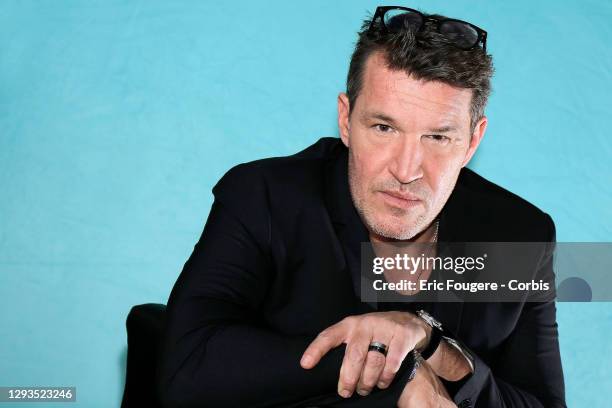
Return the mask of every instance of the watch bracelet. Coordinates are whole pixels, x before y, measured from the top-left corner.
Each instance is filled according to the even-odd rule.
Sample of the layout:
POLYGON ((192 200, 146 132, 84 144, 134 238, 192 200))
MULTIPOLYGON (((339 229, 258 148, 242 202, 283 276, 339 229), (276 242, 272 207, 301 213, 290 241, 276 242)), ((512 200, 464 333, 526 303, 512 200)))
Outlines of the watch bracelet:
POLYGON ((410 373, 408 377, 408 382, 412 381, 416 375, 416 373, 418 369, 423 363, 425 361, 422 357, 420 353, 415 349, 409 353, 409 356, 411 356, 412 362, 412 368, 410 373))

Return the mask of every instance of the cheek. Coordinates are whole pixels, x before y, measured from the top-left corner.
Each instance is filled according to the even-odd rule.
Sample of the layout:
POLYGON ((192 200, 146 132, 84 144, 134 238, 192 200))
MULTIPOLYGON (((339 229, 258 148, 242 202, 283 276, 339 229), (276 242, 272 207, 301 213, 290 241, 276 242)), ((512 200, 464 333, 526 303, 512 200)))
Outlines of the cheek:
POLYGON ((459 173, 461 169, 461 159, 457 157, 452 159, 442 159, 438 158, 427 162, 424 167, 424 175, 435 199, 445 199, 449 192, 454 186, 459 173))
POLYGON ((358 180, 362 191, 368 191, 371 186, 376 183, 376 180, 379 180, 384 172, 385 167, 385 163, 380 154, 375 154, 368 149, 354 149, 352 156, 353 156, 353 169, 355 174, 356 180, 358 180))

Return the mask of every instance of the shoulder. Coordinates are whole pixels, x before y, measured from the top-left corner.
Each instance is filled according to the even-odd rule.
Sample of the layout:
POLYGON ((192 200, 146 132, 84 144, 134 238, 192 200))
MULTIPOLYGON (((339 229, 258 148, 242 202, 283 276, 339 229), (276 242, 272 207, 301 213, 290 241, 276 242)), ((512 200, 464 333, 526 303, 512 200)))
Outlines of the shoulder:
POLYGON ((216 198, 225 197, 229 198, 238 196, 244 198, 249 196, 253 198, 260 197, 283 191, 285 196, 300 195, 320 189, 322 184, 326 166, 330 159, 334 157, 341 141, 336 138, 326 137, 319 140, 298 153, 288 156, 267 158, 244 163, 235 166, 226 172, 213 188, 213 192, 216 198))
POLYGON ((336 156, 343 145, 339 138, 325 137, 297 153, 289 156, 267 158, 239 164, 233 167, 225 173, 213 188, 214 198, 229 207, 234 207, 238 210, 244 211, 246 205, 250 207, 249 212, 266 209, 277 208, 294 209, 307 206, 322 199, 328 165, 336 156))
POLYGON ((449 210, 455 217, 462 216, 464 220, 463 224, 471 226, 473 231, 482 236, 486 236, 486 241, 531 241, 535 242, 546 241, 551 241, 555 239, 555 227, 551 217, 539 208, 525 199, 486 179, 472 170, 464 168, 461 172, 455 188, 448 203, 449 210))

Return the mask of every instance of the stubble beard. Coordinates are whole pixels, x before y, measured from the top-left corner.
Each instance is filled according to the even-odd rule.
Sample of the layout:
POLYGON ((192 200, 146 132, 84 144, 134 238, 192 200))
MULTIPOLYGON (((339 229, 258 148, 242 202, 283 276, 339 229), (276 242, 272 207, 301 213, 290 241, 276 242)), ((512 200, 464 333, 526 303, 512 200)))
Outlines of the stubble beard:
POLYGON ((355 167, 352 156, 349 153, 349 163, 348 167, 349 183, 352 201, 358 213, 368 229, 373 233, 383 238, 398 240, 410 240, 426 229, 436 216, 428 217, 427 212, 419 214, 411 224, 406 221, 408 210, 391 207, 390 212, 393 217, 387 217, 383 220, 379 220, 378 213, 369 203, 366 198, 368 191, 359 189, 363 182, 356 175, 355 167), (396 219, 396 224, 392 221, 396 219))

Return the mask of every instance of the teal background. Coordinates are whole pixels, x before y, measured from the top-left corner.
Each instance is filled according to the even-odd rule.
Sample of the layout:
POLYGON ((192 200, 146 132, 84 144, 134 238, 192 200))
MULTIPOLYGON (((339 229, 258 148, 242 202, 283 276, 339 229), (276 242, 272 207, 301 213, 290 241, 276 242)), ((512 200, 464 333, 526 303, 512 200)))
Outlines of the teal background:
MULTIPOLYGON (((234 164, 259 158, 294 153, 323 136, 336 136, 336 95, 343 90, 348 61, 360 22, 378 3, 372 1, 230 2, 174 1, 1 1, 0 15, 0 385, 76 385, 78 402, 69 407, 118 407, 123 389, 126 348, 125 319, 131 305, 148 302, 166 303, 169 292, 201 232, 212 201, 211 186, 234 164)), ((612 3, 605 1, 414 1, 405 4, 471 21, 489 31, 489 48, 495 59, 494 91, 488 108, 489 130, 471 167, 550 213, 556 222, 558 241, 610 241, 612 237, 612 148, 610 132, 612 59, 611 42, 612 3)), ((607 392, 612 386, 608 370, 612 360, 612 304, 572 304, 558 304, 560 335, 569 407, 609 407, 607 392)))

